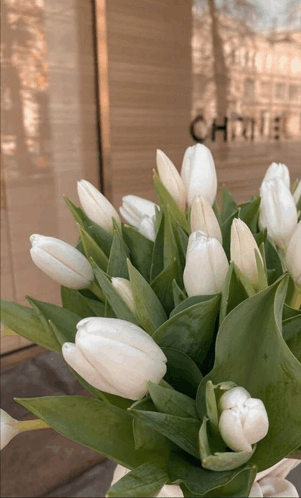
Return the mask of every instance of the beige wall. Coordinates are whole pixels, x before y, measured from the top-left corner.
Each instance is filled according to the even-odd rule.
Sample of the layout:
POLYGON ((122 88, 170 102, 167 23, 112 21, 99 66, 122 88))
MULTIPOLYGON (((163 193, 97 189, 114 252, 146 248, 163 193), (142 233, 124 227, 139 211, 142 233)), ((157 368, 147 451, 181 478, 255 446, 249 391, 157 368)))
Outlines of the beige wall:
MULTIPOLYGON (((152 171, 155 166, 156 148, 161 149, 180 167, 184 150, 192 143, 189 133, 191 98, 191 2, 175 0, 108 0, 106 4, 107 13, 108 71, 111 131, 111 153, 110 172, 112 191, 112 199, 117 208, 121 203, 121 196, 131 193, 144 197, 154 198, 152 186, 152 171)), ((99 6, 104 2, 98 0, 99 6)))

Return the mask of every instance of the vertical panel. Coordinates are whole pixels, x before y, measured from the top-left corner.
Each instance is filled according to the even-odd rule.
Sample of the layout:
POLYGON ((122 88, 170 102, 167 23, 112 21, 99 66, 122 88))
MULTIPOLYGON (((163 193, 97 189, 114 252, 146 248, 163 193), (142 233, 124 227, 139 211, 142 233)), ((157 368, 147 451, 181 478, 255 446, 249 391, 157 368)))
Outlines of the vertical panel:
MULTIPOLYGON (((109 0, 107 4, 107 34, 108 46, 111 134, 111 174, 113 201, 118 208, 123 195, 130 193, 154 199, 152 184, 152 171, 155 166, 156 148, 162 149, 174 162, 179 168, 185 148, 191 143, 189 135, 189 127, 191 100, 191 1, 181 2, 173 0, 109 0)), ((97 0, 97 5, 101 5, 103 0, 97 0)))

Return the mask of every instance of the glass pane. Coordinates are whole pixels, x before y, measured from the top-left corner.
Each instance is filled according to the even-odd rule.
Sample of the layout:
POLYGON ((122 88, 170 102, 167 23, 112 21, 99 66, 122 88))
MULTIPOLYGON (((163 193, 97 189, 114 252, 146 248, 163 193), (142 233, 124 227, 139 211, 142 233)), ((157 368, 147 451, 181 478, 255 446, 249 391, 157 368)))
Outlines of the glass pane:
MULTIPOLYGON (((99 186, 99 152, 97 132, 97 111, 95 81, 94 35, 92 3, 82 0, 2 0, 2 24, 1 62, 2 68, 2 110, 1 145, 3 156, 3 170, 1 178, 1 190, 4 194, 1 204, 2 234, 2 298, 24 303, 26 294, 49 302, 59 302, 59 286, 37 268, 31 260, 29 237, 33 232, 53 236, 74 244, 77 237, 76 229, 63 198, 64 193, 77 203, 76 186, 77 180, 84 178, 99 186)), ((21 339, 15 339, 17 345, 25 342, 21 339)))
POLYGON ((275 141, 299 140, 301 129, 300 119, 301 101, 300 83, 301 79, 301 56, 300 52, 301 30, 300 20, 301 3, 290 0, 279 2, 266 2, 262 0, 193 0, 193 22, 192 43, 193 87, 192 112, 194 139, 211 143, 212 138, 226 139, 229 146, 253 141, 275 143, 275 141))

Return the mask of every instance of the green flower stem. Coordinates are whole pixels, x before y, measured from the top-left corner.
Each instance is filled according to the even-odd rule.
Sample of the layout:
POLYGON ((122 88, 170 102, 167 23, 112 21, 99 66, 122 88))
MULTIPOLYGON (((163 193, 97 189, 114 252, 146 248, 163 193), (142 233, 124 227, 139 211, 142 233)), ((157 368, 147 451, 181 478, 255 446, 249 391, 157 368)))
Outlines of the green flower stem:
POLYGON ((301 305, 301 287, 300 287, 296 285, 295 284, 294 291, 291 302, 291 307, 297 309, 299 309, 301 305))
POLYGON ((105 296, 101 289, 100 288, 97 284, 95 280, 94 279, 88 288, 90 290, 100 299, 100 301, 104 302, 105 300, 105 296))
POLYGON ((34 420, 30 420, 20 421, 18 424, 18 428, 19 432, 25 432, 25 431, 41 429, 50 428, 50 426, 40 419, 32 419, 34 420))

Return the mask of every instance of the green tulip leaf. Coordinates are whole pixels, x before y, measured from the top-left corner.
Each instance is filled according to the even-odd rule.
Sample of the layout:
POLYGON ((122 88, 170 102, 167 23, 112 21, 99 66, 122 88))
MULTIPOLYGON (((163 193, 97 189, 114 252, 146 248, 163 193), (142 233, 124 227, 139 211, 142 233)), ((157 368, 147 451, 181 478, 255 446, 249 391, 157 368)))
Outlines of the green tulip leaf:
POLYGON ((162 348, 163 351, 167 358, 167 372, 164 379, 167 382, 178 391, 189 396, 195 400, 197 389, 203 377, 201 372, 193 360, 189 356, 184 353, 171 348, 162 348))
POLYGON ((112 486, 107 493, 107 498, 130 497, 154 497, 168 480, 168 475, 166 470, 163 465, 158 462, 148 462, 143 464, 123 477, 112 486))
POLYGON ((223 185, 221 196, 221 210, 220 215, 222 224, 227 220, 228 220, 230 216, 237 212, 238 207, 229 190, 224 186, 223 185))
POLYGON ((96 316, 100 317, 104 316, 104 304, 96 300, 85 297, 80 291, 61 286, 61 296, 63 308, 71 311, 77 314, 82 318, 96 316))
POLYGON ((190 418, 184 418, 158 412, 137 410, 132 407, 128 410, 134 417, 142 421, 148 426, 162 434, 173 442, 182 449, 196 458, 199 458, 198 443, 198 435, 200 427, 200 421, 190 418))
POLYGON ((199 365, 202 371, 202 366, 207 364, 208 360, 208 355, 214 345, 216 321, 219 309, 220 299, 220 295, 217 295, 210 300, 200 303, 190 307, 175 315, 168 320, 153 334, 153 338, 157 343, 161 347, 171 348, 176 349, 188 355, 199 365))
POLYGON ((239 218, 246 223, 249 228, 254 235, 257 231, 258 221, 259 215, 259 211, 261 200, 260 196, 258 195, 247 202, 240 205, 239 208, 239 218))
POLYGON ((222 224, 220 228, 221 228, 223 244, 223 247, 227 256, 228 260, 230 260, 230 240, 231 228, 234 217, 235 219, 238 215, 238 210, 237 210, 233 212, 229 215, 229 216, 222 224))
POLYGON ((127 259, 129 258, 129 250, 122 237, 119 227, 115 224, 114 228, 113 239, 108 263, 107 274, 112 277, 119 277, 127 279, 129 278, 127 263, 127 259))
POLYGON ((54 396, 35 398, 15 398, 15 400, 30 411, 39 418, 43 420, 51 427, 59 433, 74 441, 90 448, 103 455, 128 468, 133 469, 149 460, 149 453, 141 451, 135 451, 135 447, 132 426, 132 416, 124 410, 119 409, 102 401, 91 398, 80 396, 54 396))
POLYGON ((182 227, 185 231, 189 232, 190 228, 184 212, 179 207, 177 203, 170 194, 162 183, 157 173, 155 171, 154 176, 154 184, 157 194, 159 202, 161 207, 166 209, 170 214, 173 220, 182 227))
POLYGON ((84 228, 79 224, 77 224, 82 244, 86 258, 89 260, 92 258, 100 268, 106 272, 108 267, 108 258, 102 250, 94 240, 84 228))
POLYGON ((183 483, 187 489, 192 495, 188 493, 184 496, 191 496, 195 495, 199 496, 218 497, 237 496, 235 497, 249 496, 252 485, 256 475, 256 466, 248 464, 235 470, 227 471, 213 472, 202 467, 200 462, 181 454, 172 452, 170 457, 168 471, 170 481, 174 483, 183 483))
POLYGON ((200 451, 202 466, 206 469, 218 472, 230 470, 233 470, 243 465, 249 461, 254 453, 256 446, 255 444, 252 452, 242 452, 225 451, 221 452, 217 451, 212 452, 210 445, 210 441, 207 434, 208 428, 208 424, 209 418, 205 416, 199 433, 200 451))
POLYGON ((148 239, 135 228, 127 225, 123 225, 123 233, 124 239, 129 249, 130 253, 130 258, 132 263, 147 281, 149 282, 150 278, 150 269, 151 265, 154 242, 148 239))
POLYGON ((287 347, 281 334, 281 324, 282 312, 287 286, 287 278, 282 279, 273 285, 237 306, 224 320, 218 332, 216 343, 216 352, 214 368, 205 378, 200 385, 197 396, 197 406, 200 417, 205 415, 204 399, 206 384, 209 379, 215 384, 227 379, 246 389, 252 397, 261 399, 266 407, 269 419, 269 430, 267 436, 257 444, 257 448, 250 462, 257 464, 259 472, 271 466, 292 452, 301 442, 301 365, 287 347))
POLYGON ((151 282, 163 271, 164 267, 164 232, 165 218, 164 213, 161 211, 157 213, 156 220, 158 227, 156 232, 156 236, 153 248, 152 259, 150 273, 150 280, 151 282))
POLYGON ((301 315, 301 309, 298 310, 289 306, 289 305, 285 303, 284 305, 283 312, 283 320, 285 320, 292 317, 296 316, 301 315))
POLYGON ((140 323, 135 315, 122 298, 118 292, 113 286, 109 279, 101 269, 92 261, 91 263, 94 274, 111 307, 117 318, 128 321, 137 325, 140 326, 140 323))
MULTIPOLYGON (((275 246, 271 241, 272 240, 267 239, 265 243, 265 255, 267 268, 275 271, 275 273, 273 277, 274 281, 275 281, 283 274, 284 270, 282 263, 281 258, 275 246)), ((275 282, 269 282, 271 284, 275 282)))
POLYGON ((190 307, 203 302, 208 301, 212 299, 216 296, 216 294, 214 295, 201 295, 193 296, 183 299, 173 310, 170 315, 170 318, 184 310, 190 307))
POLYGON ((42 323, 46 325, 50 320, 58 330, 60 334, 60 336, 65 338, 64 342, 74 342, 77 329, 77 325, 81 318, 80 316, 73 312, 67 309, 45 302, 39 301, 33 298, 27 297, 27 300, 36 311, 42 323))
POLYGON ((174 279, 172 283, 172 293, 175 307, 176 307, 183 301, 187 298, 187 296, 184 291, 180 288, 175 279, 174 279))
POLYGON ((158 411, 164 413, 180 417, 187 418, 194 418, 198 421, 198 416, 196 408, 195 400, 184 394, 177 391, 173 389, 170 389, 149 381, 148 384, 148 388, 150 396, 158 411))
POLYGON ((283 337, 291 351, 301 364, 301 314, 300 314, 285 320, 284 320, 282 325, 283 329, 283 337))
POLYGON ((234 309, 239 304, 248 298, 248 294, 244 286, 237 275, 235 270, 235 266, 233 262, 231 262, 225 279, 222 291, 221 304, 219 319, 220 325, 228 313, 234 309))
POLYGON ((248 296, 249 297, 251 297, 256 294, 256 291, 250 280, 245 276, 235 263, 233 263, 234 267, 234 270, 237 278, 240 282, 244 288, 245 292, 248 296))
POLYGON ((185 231, 183 230, 181 226, 178 226, 177 229, 178 233, 178 237, 179 245, 180 246, 182 255, 184 259, 184 263, 185 263, 189 237, 185 231))
POLYGON ((128 268, 135 307, 136 314, 143 328, 151 335, 155 332, 156 329, 162 325, 166 321, 167 317, 163 307, 152 288, 134 266, 133 266, 128 259, 128 268))
POLYGON ((164 269, 169 268, 172 263, 176 260, 177 264, 177 277, 176 279, 181 288, 183 285, 183 274, 185 262, 185 257, 182 253, 182 248, 181 250, 178 234, 172 222, 170 213, 167 211, 165 212, 164 233, 164 244, 163 249, 164 265, 164 269))
POLYGON ((174 302, 172 290, 173 288, 173 281, 177 278, 178 270, 178 264, 175 258, 174 261, 157 276, 155 280, 151 283, 151 287, 157 296, 159 300, 162 304, 167 315, 173 310, 174 306, 174 302))
POLYGON ((1 299, 1 322, 10 329, 29 340, 43 347, 56 352, 61 352, 61 347, 55 335, 47 322, 42 322, 36 309, 29 308, 18 304, 1 299))
POLYGON ((64 197, 66 203, 77 223, 81 225, 90 236, 91 236, 107 257, 109 256, 113 238, 111 233, 110 233, 100 226, 92 221, 84 212, 81 208, 77 207, 66 197, 64 197))
MULTIPOLYGON (((155 430, 151 428, 137 418, 133 418, 133 431, 136 449, 141 449, 159 452, 161 456, 165 455, 167 459, 170 449, 173 444, 170 440, 155 430)), ((152 411, 157 411, 155 406, 150 397, 148 395, 131 406, 137 410, 152 411)))

